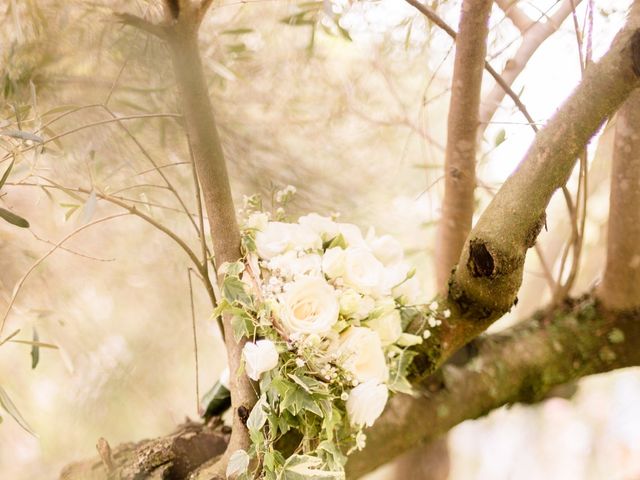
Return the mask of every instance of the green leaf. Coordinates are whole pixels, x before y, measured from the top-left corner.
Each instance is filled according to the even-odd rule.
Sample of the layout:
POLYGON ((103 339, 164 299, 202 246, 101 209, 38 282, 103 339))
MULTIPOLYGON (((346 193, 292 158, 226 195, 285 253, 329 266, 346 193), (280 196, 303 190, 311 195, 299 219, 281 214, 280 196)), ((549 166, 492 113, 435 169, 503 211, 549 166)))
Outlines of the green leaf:
POLYGON ((10 211, 0 207, 0 218, 2 218, 9 223, 22 228, 29 228, 29 222, 25 219, 19 215, 15 214, 10 211))
POLYGON ((206 420, 208 420, 213 417, 220 415, 230 407, 231 403, 231 398, 230 391, 218 381, 202 398, 200 404, 201 411, 203 412, 201 416, 206 420))
POLYGON ((248 338, 253 336, 255 332, 255 326, 250 316, 240 309, 235 309, 244 312, 240 315, 234 315, 231 321, 232 329, 234 334, 234 338, 238 341, 244 337, 248 338))
POLYGON ((347 247, 347 243, 343 235, 340 233, 330 241, 326 248, 327 249, 336 247, 340 247, 344 249, 348 248, 347 247))
POLYGON ((281 19, 280 22, 291 26, 314 25, 318 21, 314 18, 316 12, 308 11, 304 11, 281 19), (311 14, 311 18, 309 18, 309 14, 311 14))
POLYGON ((332 471, 323 469, 323 463, 321 459, 317 457, 309 455, 292 455, 287 461, 285 465, 284 480, 298 480, 323 479, 344 480, 345 474, 343 470, 334 470, 332 471))
POLYGON ((254 431, 260 431, 266 423, 267 419, 267 414, 265 411, 265 407, 268 406, 266 398, 263 394, 259 400, 252 409, 246 424, 247 429, 251 432, 254 431))
POLYGON ((39 362, 40 356, 40 350, 39 339, 38 334, 36 329, 34 327, 33 332, 33 343, 31 347, 31 357, 32 361, 31 364, 32 370, 36 368, 39 362))
POLYGON ((0 386, 0 405, 25 431, 34 436, 37 437, 37 436, 20 413, 17 408, 11 400, 9 396, 2 386, 0 386))
POLYGON ((388 385, 389 390, 393 392, 413 395, 415 392, 411 385, 407 379, 408 370, 413 360, 418 353, 414 351, 404 349, 394 358, 394 362, 391 366, 391 373, 388 385))
POLYGON ((298 375, 291 374, 287 375, 297 384, 309 393, 324 394, 329 394, 329 389, 326 383, 320 381, 314 378, 299 374, 298 375))
POLYGON ((88 223, 92 218, 94 214, 97 203, 97 198, 95 190, 92 190, 87 200, 83 206, 81 215, 78 221, 80 225, 84 225, 88 223))
POLYGON ((38 143, 43 143, 44 139, 41 137, 32 133, 20 130, 3 130, 5 131, 0 131, 0 135, 2 135, 26 141, 27 140, 32 141, 38 143))
POLYGON ((13 159, 0 180, 0 189, 3 187, 14 165, 15 159, 13 159))
POLYGON ((226 471, 226 478, 232 478, 246 472, 248 468, 249 464, 250 458, 248 454, 245 450, 239 449, 234 452, 229 459, 226 471))
POLYGON ((228 276, 223 280, 222 291, 222 297, 232 304, 238 303, 249 307, 252 303, 251 298, 247 293, 245 289, 245 285, 238 277, 228 276))
POLYGON ((251 28, 239 28, 235 29, 231 29, 220 32, 223 35, 239 35, 246 34, 254 32, 255 31, 251 28))
POLYGON ((506 133, 505 129, 501 129, 496 135, 494 141, 495 148, 501 144, 505 141, 506 137, 506 133))

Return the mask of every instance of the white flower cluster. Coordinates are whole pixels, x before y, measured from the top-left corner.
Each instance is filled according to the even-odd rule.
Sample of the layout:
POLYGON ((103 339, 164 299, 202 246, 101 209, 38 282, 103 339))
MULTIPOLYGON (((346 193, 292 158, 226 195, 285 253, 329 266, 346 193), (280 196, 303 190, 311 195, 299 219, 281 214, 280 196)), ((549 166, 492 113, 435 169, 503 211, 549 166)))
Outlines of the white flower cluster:
MULTIPOLYGON (((392 345, 410 346, 421 342, 423 338, 403 333, 399 306, 419 303, 419 284, 404 259, 401 245, 389 235, 377 237, 371 229, 365 238, 359 228, 352 224, 340 223, 314 213, 299 218, 298 223, 270 222, 266 213, 257 212, 250 215, 245 225, 255 233, 256 255, 249 254, 249 265, 254 264, 253 279, 260 289, 262 297, 270 306, 273 325, 284 339, 295 344, 316 342, 314 366, 320 365, 319 376, 329 381, 338 377, 337 370, 342 371, 353 388, 343 393, 350 422, 358 426, 371 426, 382 412, 388 397, 387 382, 390 374, 384 349, 392 345)), ((246 343, 244 354, 247 374, 256 381, 263 373, 278 366, 278 354, 274 343, 270 339, 246 343)), ((299 367, 306 362, 298 358, 299 367)))

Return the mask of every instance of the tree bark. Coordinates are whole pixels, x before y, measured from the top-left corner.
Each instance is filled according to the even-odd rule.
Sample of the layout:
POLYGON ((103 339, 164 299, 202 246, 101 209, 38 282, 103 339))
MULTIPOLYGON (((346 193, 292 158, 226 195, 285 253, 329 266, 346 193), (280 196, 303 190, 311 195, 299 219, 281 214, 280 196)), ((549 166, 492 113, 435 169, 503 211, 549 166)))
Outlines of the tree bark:
POLYGON ((455 312, 449 329, 444 335, 443 350, 451 353, 479 334, 511 308, 515 301, 521 282, 526 251, 532 246, 545 223, 545 210, 553 193, 565 184, 581 151, 607 118, 611 116, 640 83, 637 53, 640 49, 640 2, 635 2, 626 25, 616 37, 611 48, 600 61, 588 68, 582 81, 544 128, 540 130, 525 157, 512 175, 508 178, 484 212, 469 236, 455 272, 450 280, 449 307, 455 312))
POLYGON ((618 310, 627 310, 640 307, 640 91, 636 91, 627 100, 617 115, 612 166, 606 265, 602 282, 598 289, 598 296, 608 308, 618 310))
POLYGON ((474 193, 476 184, 475 169, 477 145, 478 119, 482 78, 485 61, 489 17, 494 0, 465 0, 462 5, 460 23, 456 41, 456 48, 451 97, 448 116, 448 128, 445 161, 445 186, 441 217, 438 230, 436 261, 437 284, 441 294, 446 293, 448 279, 460 256, 464 243, 471 228, 474 209, 474 193))
MULTIPOLYGON (((240 259, 240 237, 226 164, 203 71, 198 44, 198 29, 208 4, 187 0, 165 0, 165 11, 167 23, 165 38, 170 49, 186 131, 192 151, 198 179, 200 183, 209 224, 215 260, 217 266, 240 259)), ((256 399, 255 389, 246 374, 235 374, 240 371, 242 352, 246 339, 236 342, 231 325, 231 317, 223 316, 225 343, 229 367, 233 415, 232 435, 226 452, 219 467, 211 472, 211 477, 222 476, 229 456, 238 449, 246 449, 250 443, 247 429, 239 412, 251 411, 256 399)))

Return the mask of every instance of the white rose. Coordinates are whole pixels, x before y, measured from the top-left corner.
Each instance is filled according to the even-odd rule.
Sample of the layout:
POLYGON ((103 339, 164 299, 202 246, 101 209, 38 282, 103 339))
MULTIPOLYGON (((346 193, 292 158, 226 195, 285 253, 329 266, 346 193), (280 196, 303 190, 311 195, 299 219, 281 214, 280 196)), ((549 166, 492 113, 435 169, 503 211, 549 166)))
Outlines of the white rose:
POLYGON ((271 340, 263 339, 256 342, 247 342, 243 348, 243 354, 245 362, 245 367, 248 377, 255 381, 260 379, 261 374, 276 367, 278 363, 278 353, 274 344, 271 340))
POLYGON ((379 384, 374 381, 368 381, 357 386, 349 393, 349 397, 346 403, 346 407, 350 422, 353 426, 372 426, 383 411, 388 399, 388 388, 383 384, 379 384))
POLYGON ((370 380, 374 380, 378 382, 385 382, 388 378, 388 370, 380 338, 373 330, 365 327, 352 327, 345 331, 340 337, 336 352, 343 368, 353 374, 356 380, 360 382, 365 382, 370 380))
POLYGON ((296 250, 319 249, 322 247, 322 241, 319 235, 308 228, 300 225, 281 222, 269 222, 263 230, 258 232, 255 240, 258 254, 261 258, 270 259, 277 255, 281 254, 288 250, 296 250))
POLYGON ((267 268, 272 271, 279 271, 281 276, 288 278, 294 278, 305 275, 320 276, 322 262, 321 257, 317 254, 306 254, 298 255, 298 252, 290 251, 272 258, 267 264, 267 268))
POLYGON ((339 229, 337 224, 331 218, 322 216, 315 213, 312 213, 307 215, 303 216, 298 219, 298 223, 310 229, 319 235, 320 235, 323 241, 328 241, 339 235, 339 229))
POLYGON ((385 277, 385 269, 381 262, 369 251, 363 248, 350 247, 345 250, 344 271, 342 276, 345 284, 353 288, 360 293, 377 296, 389 292, 388 281, 385 277))
POLYGON ((329 278, 334 279, 343 275, 345 259, 345 250, 339 247, 334 247, 326 250, 322 258, 322 270, 329 278))
POLYGON ((413 305, 421 303, 420 298, 422 293, 419 280, 415 276, 394 287, 392 291, 394 298, 398 298, 403 305, 413 305))
POLYGON ((247 219, 245 225, 246 228, 254 229, 260 231, 264 230, 267 226, 269 219, 269 215, 264 212, 253 212, 247 219))
POLYGON ((396 239, 389 235, 384 235, 380 237, 375 237, 368 242, 375 256, 385 265, 391 265, 403 261, 403 249, 400 243, 396 239))
POLYGON ((291 334, 322 334, 328 332, 337 321, 339 313, 339 305, 335 290, 320 277, 303 277, 290 284, 279 298, 280 308, 279 307, 280 320, 284 328, 291 334))
POLYGON ((367 326, 376 332, 380 338, 382 345, 387 346, 394 343, 402 334, 402 327, 400 314, 397 310, 393 310, 379 317, 373 319, 368 322, 367 326))

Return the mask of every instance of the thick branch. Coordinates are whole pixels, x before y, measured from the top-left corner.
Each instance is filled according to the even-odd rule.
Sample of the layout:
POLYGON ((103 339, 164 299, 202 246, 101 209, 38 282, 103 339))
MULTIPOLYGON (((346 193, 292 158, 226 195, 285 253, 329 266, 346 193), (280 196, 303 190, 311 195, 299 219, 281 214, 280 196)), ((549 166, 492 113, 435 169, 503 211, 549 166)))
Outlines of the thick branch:
POLYGON ((611 183, 607 249, 607 259, 602 283, 598 290, 598 296, 609 309, 624 310, 640 307, 640 91, 636 91, 627 100, 618 114, 616 124, 611 183))
MULTIPOLYGON (((589 296, 562 309, 536 314, 526 321, 501 333, 477 339, 477 354, 460 367, 447 365, 438 380, 425 385, 423 393, 415 398, 404 395, 393 396, 382 417, 367 431, 367 447, 350 458, 347 467, 350 477, 362 476, 406 451, 436 438, 463 421, 480 417, 501 406, 519 402, 530 403, 540 401, 556 386, 589 375, 640 364, 640 312, 615 314, 603 312, 589 296)), ((131 472, 135 475, 121 478, 171 478, 179 480, 198 475, 200 465, 206 457, 189 446, 203 443, 209 457, 219 455, 222 450, 217 439, 225 437, 222 431, 187 425, 180 430, 179 437, 187 436, 188 443, 178 443, 184 446, 178 451, 176 447, 176 434, 134 445, 126 444, 114 449, 113 461, 116 472, 131 472), (175 475, 167 477, 153 476, 161 474, 164 470, 175 475), (193 452, 198 455, 191 461, 193 452)), ((108 476, 101 460, 97 458, 67 467, 61 476, 65 480, 106 480, 108 476)))
POLYGON ((581 151, 606 119, 615 112, 640 82, 634 66, 635 45, 640 44, 640 2, 637 2, 624 29, 617 36, 609 52, 596 64, 587 69, 583 80, 544 128, 539 131, 532 145, 517 169, 507 180, 482 215, 469 236, 456 270, 450 281, 449 300, 456 314, 443 344, 445 357, 476 336, 512 307, 521 283, 526 250, 532 246, 545 222, 545 210, 553 193, 565 184, 581 151))
POLYGON ((446 292, 448 279, 452 268, 457 262, 468 234, 471 229, 474 206, 476 144, 482 77, 486 53, 486 41, 488 33, 488 22, 493 0, 465 0, 462 6, 460 23, 457 38, 451 97, 448 118, 448 131, 445 161, 445 189, 442 210, 442 216, 439 224, 436 261, 437 284, 442 293, 446 292))
POLYGON ((416 398, 400 394, 392 399, 384 414, 371 429, 367 431, 367 448, 352 455, 347 464, 348 473, 353 477, 358 477, 389 461, 405 451, 436 438, 464 420, 478 418, 501 406, 518 402, 530 403, 540 401, 554 387, 584 376, 640 364, 640 313, 615 315, 602 313, 589 297, 564 310, 540 314, 502 333, 478 339, 477 343, 478 353, 462 367, 444 366, 441 381, 425 386, 425 392, 416 398))
POLYGON ((496 3, 514 25, 519 30, 524 33, 536 23, 516 5, 516 0, 496 0, 496 3))
MULTIPOLYGON (((583 0, 564 0, 553 15, 549 17, 546 21, 532 22, 525 28, 521 28, 519 17, 516 13, 520 10, 515 6, 510 7, 510 2, 506 0, 499 0, 497 2, 517 28, 522 31, 522 41, 515 55, 507 61, 505 68, 501 73, 501 77, 507 85, 511 86, 526 66, 528 62, 541 44, 558 29, 563 22, 572 11, 572 3, 578 4, 583 0)), ((483 100, 480 110, 480 133, 484 132, 505 96, 505 91, 502 85, 496 84, 483 100)))
MULTIPOLYGON (((234 262, 240 258, 240 238, 225 160, 206 83, 198 46, 198 29, 204 10, 195 1, 166 1, 165 15, 172 23, 167 39, 170 50, 180 97, 186 131, 189 140, 209 222, 216 264, 219 266, 226 262, 234 262)), ((249 447, 248 432, 238 412, 245 409, 250 410, 255 402, 255 390, 245 374, 236 375, 241 369, 241 354, 244 341, 236 342, 232 331, 230 318, 226 316, 223 320, 229 369, 233 373, 230 378, 233 412, 233 432, 225 459, 235 450, 249 447)), ((224 472, 224 460, 221 465, 224 472)))

